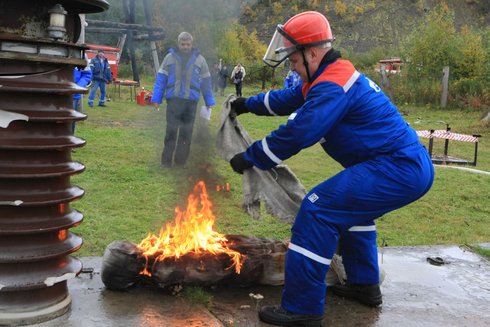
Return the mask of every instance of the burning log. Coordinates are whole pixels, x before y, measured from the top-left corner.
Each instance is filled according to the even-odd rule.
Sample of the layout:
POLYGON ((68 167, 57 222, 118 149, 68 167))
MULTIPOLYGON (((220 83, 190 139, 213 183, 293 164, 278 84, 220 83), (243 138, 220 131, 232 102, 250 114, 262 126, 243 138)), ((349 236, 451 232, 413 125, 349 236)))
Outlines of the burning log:
MULTIPOLYGON (((115 241, 108 246, 104 254, 101 273, 103 281, 107 288, 114 290, 124 290, 136 284, 152 284, 165 289, 174 290, 174 286, 191 285, 207 286, 218 285, 238 286, 267 285, 276 286, 284 284, 284 268, 287 242, 258 237, 249 237, 241 235, 223 235, 213 229, 215 218, 211 210, 212 204, 208 196, 204 182, 199 181, 188 198, 188 206, 184 211, 178 207, 175 209, 176 217, 175 221, 167 224, 165 229, 161 229, 158 235, 151 233, 137 245, 126 241, 115 241)), ((340 283, 346 279, 340 257, 335 256, 325 282, 330 285, 340 283)))
POLYGON ((115 241, 108 246, 104 254, 101 274, 102 280, 107 288, 114 290, 124 290, 138 284, 152 284, 164 289, 170 289, 176 285, 198 285, 202 286, 223 285, 237 286, 266 285, 282 285, 284 281, 284 260, 288 245, 284 242, 258 237, 250 237, 239 235, 225 235, 227 248, 241 254, 241 265, 239 271, 233 268, 234 264, 233 257, 225 253, 214 254, 209 252, 196 253, 190 252, 180 257, 168 257, 163 260, 159 259, 159 252, 149 256, 144 256, 144 250, 137 245, 126 241, 115 241))

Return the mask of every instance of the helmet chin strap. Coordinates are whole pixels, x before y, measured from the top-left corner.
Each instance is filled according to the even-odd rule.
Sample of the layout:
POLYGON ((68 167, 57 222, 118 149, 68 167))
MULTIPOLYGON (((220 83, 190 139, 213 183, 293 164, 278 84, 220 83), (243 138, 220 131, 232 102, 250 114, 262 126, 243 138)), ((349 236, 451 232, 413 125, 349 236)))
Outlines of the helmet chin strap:
POLYGON ((311 76, 309 70, 309 65, 307 60, 306 59, 305 50, 307 49, 302 49, 301 51, 303 59, 304 66, 305 66, 308 79, 308 83, 311 83, 311 76))

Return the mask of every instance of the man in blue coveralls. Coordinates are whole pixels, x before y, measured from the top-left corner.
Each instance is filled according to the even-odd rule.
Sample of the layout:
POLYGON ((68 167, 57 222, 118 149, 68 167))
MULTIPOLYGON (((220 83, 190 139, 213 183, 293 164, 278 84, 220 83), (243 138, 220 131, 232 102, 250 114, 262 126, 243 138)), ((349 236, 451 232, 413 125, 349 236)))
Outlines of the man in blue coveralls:
POLYGON ((291 88, 271 91, 248 98, 237 98, 231 105, 232 113, 239 114, 251 112, 257 115, 289 115, 287 122, 261 140, 255 142, 244 152, 237 154, 229 161, 234 171, 241 173, 252 167, 267 170, 316 143, 320 143, 326 153, 342 165, 344 170, 316 186, 305 196, 294 222, 285 265, 285 284, 280 305, 262 307, 259 313, 260 319, 271 324, 287 326, 321 326, 324 315, 326 289, 325 278, 335 251, 339 246, 347 276, 347 284, 333 286, 334 293, 371 306, 378 306, 383 302, 380 290, 375 220, 386 213, 404 206, 420 198, 431 188, 434 175, 432 162, 425 148, 421 145, 415 132, 403 119, 394 105, 375 83, 355 69, 351 62, 340 58, 340 53, 332 48, 333 38, 329 23, 321 13, 311 11, 297 14, 282 25, 278 25, 264 58, 265 63, 275 67, 289 57, 292 70, 298 72, 303 83, 291 88))
POLYGON ((90 91, 88 99, 88 103, 89 107, 93 107, 95 97, 98 87, 100 90, 99 107, 106 107, 105 103, 106 89, 106 84, 112 82, 112 74, 110 69, 110 65, 101 48, 97 52, 97 56, 92 59, 89 64, 92 74, 92 82, 90 91))

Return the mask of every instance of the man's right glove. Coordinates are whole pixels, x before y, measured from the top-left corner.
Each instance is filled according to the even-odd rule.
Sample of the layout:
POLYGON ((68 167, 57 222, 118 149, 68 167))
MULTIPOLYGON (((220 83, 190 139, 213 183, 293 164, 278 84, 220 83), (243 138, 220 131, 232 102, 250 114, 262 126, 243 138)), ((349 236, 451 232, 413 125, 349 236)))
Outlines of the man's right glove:
POLYGON ((232 102, 230 104, 231 108, 230 115, 231 117, 235 117, 241 114, 249 112, 249 111, 246 107, 245 103, 247 99, 248 98, 240 97, 238 98, 237 98, 232 102))
POLYGON ((252 167, 254 165, 244 158, 244 151, 240 153, 236 154, 230 161, 231 166, 234 171, 240 174, 243 174, 244 170, 248 169, 252 167))

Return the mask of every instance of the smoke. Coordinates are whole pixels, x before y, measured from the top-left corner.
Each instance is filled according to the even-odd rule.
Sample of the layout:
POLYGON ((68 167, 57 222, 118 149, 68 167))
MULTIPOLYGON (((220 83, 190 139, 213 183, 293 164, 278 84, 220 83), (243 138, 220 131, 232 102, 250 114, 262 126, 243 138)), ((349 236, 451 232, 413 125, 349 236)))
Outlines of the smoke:
POLYGON ((193 135, 193 141, 190 154, 189 159, 186 165, 187 174, 191 180, 189 182, 194 183, 193 179, 204 180, 208 187, 213 185, 220 184, 220 178, 216 172, 215 163, 217 156, 214 139, 209 129, 209 125, 208 121, 200 117, 197 117, 193 135))
POLYGON ((258 0, 249 1, 239 0, 155 0, 154 5, 154 15, 153 20, 156 24, 164 28, 166 37, 165 41, 160 43, 161 50, 165 52, 168 48, 177 46, 177 37, 180 32, 186 31, 192 34, 194 38, 194 46, 200 49, 207 60, 209 64, 217 61, 217 44, 231 23, 238 20, 241 16, 245 5, 253 6, 258 0))
MULTIPOLYGON (((247 1, 241 0, 154 0, 153 7, 153 19, 154 25, 163 27, 165 31, 165 40, 159 44, 161 52, 165 52, 172 47, 177 47, 177 37, 183 31, 189 32, 193 37, 193 46, 200 49, 210 68, 218 59, 218 52, 217 45, 230 24, 239 20, 245 5, 254 6, 258 0, 247 1)), ((192 137, 191 153, 184 168, 174 168, 180 170, 174 177, 181 179, 182 186, 188 183, 190 188, 198 180, 204 180, 208 188, 223 183, 215 168, 216 152, 214 138, 209 129, 209 121, 199 117, 199 107, 192 137)), ((218 110, 214 110, 213 114, 218 114, 218 110)))

